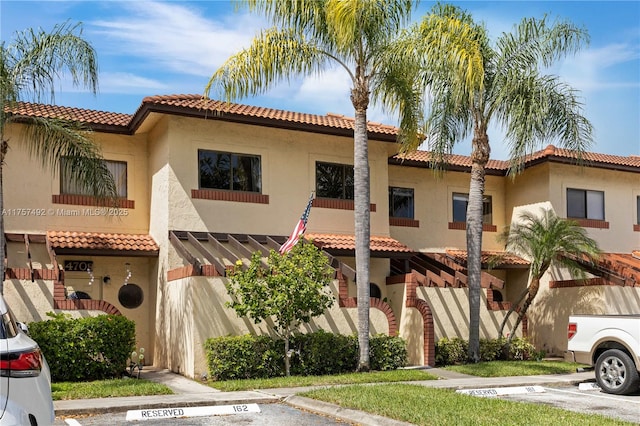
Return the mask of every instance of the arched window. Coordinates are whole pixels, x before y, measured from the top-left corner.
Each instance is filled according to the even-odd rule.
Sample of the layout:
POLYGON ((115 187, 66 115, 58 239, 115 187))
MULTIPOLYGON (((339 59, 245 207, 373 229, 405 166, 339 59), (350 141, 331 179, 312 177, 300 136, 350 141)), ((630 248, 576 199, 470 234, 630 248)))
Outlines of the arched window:
POLYGON ((382 297, 380 288, 374 283, 370 283, 370 297, 375 298, 379 298, 381 299, 382 297))

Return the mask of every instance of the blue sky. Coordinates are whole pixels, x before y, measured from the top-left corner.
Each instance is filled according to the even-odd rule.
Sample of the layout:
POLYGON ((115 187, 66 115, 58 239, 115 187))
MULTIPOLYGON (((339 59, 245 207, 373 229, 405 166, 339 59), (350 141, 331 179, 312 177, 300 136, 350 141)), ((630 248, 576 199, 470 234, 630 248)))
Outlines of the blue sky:
MULTIPOLYGON (((236 11, 231 1, 47 1, 43 2, 0 0, 0 34, 3 41, 8 42, 14 32, 31 27, 48 29, 67 20, 83 22, 85 36, 97 49, 100 71, 100 91, 96 97, 73 88, 63 80, 56 89, 55 104, 133 114, 144 97, 163 94, 201 93, 210 76, 225 59, 248 44, 259 29, 270 26, 261 16, 249 14, 246 10, 236 11)), ((620 155, 640 155, 640 0, 627 1, 467 1, 451 2, 465 8, 478 21, 484 21, 492 37, 509 30, 524 17, 541 17, 546 13, 552 18, 567 19, 587 29, 591 37, 590 45, 574 56, 567 58, 549 70, 579 90, 585 105, 585 113, 595 127, 595 143, 591 151, 620 155)), ((303 77, 287 84, 280 84, 261 97, 243 99, 241 103, 319 114, 330 112, 354 116, 349 99, 349 82, 346 74, 337 67, 319 76, 303 77)), ((500 129, 490 129, 492 158, 506 159, 507 154, 500 129)), ((374 106, 369 111, 369 120, 395 124, 395 119, 374 106)), ((412 17, 418 21, 434 2, 422 1, 412 17)), ((468 141, 459 144, 455 152, 468 156, 470 148, 468 141)))

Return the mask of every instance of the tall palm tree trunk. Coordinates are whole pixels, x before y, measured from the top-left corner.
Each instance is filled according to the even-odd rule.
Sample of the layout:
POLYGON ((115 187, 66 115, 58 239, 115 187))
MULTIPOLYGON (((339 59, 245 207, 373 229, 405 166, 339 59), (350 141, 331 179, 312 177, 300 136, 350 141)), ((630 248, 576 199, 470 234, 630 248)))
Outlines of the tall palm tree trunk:
POLYGON ((357 296, 358 326, 359 358, 357 371, 366 371, 370 370, 369 341, 369 325, 370 291, 369 284, 370 270, 370 176, 368 162, 368 145, 366 112, 368 105, 369 95, 367 86, 363 83, 359 84, 355 83, 351 98, 355 110, 354 137, 354 186, 356 190, 354 196, 355 236, 355 251, 357 296))
POLYGON ((474 130, 472 158, 471 178, 467 211, 466 235, 467 239, 467 260, 469 295, 469 342, 468 357, 470 362, 476 362, 480 361, 479 343, 481 284, 481 259, 483 216, 483 202, 485 182, 485 166, 488 162, 490 151, 488 137, 485 130, 474 130))

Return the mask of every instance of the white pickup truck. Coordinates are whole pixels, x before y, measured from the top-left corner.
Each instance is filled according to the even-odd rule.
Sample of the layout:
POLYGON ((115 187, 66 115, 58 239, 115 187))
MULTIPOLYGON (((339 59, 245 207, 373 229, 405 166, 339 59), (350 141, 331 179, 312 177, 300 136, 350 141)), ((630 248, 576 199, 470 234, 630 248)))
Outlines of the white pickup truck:
POLYGON ((603 391, 614 394, 627 394, 637 392, 640 386, 640 315, 573 315, 569 317, 568 330, 568 348, 565 359, 588 365, 595 368, 595 376, 598 384, 603 391))

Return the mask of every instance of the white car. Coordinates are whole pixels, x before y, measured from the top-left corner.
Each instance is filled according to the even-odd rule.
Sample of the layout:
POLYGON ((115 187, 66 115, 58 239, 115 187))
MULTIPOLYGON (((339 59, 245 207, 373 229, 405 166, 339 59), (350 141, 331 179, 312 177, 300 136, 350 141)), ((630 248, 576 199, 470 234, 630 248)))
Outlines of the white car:
POLYGON ((49 425, 53 424, 55 417, 52 398, 50 372, 45 359, 37 343, 30 338, 23 330, 21 324, 17 323, 3 297, 0 294, 0 426, 6 426, 15 425, 20 426, 49 425))

